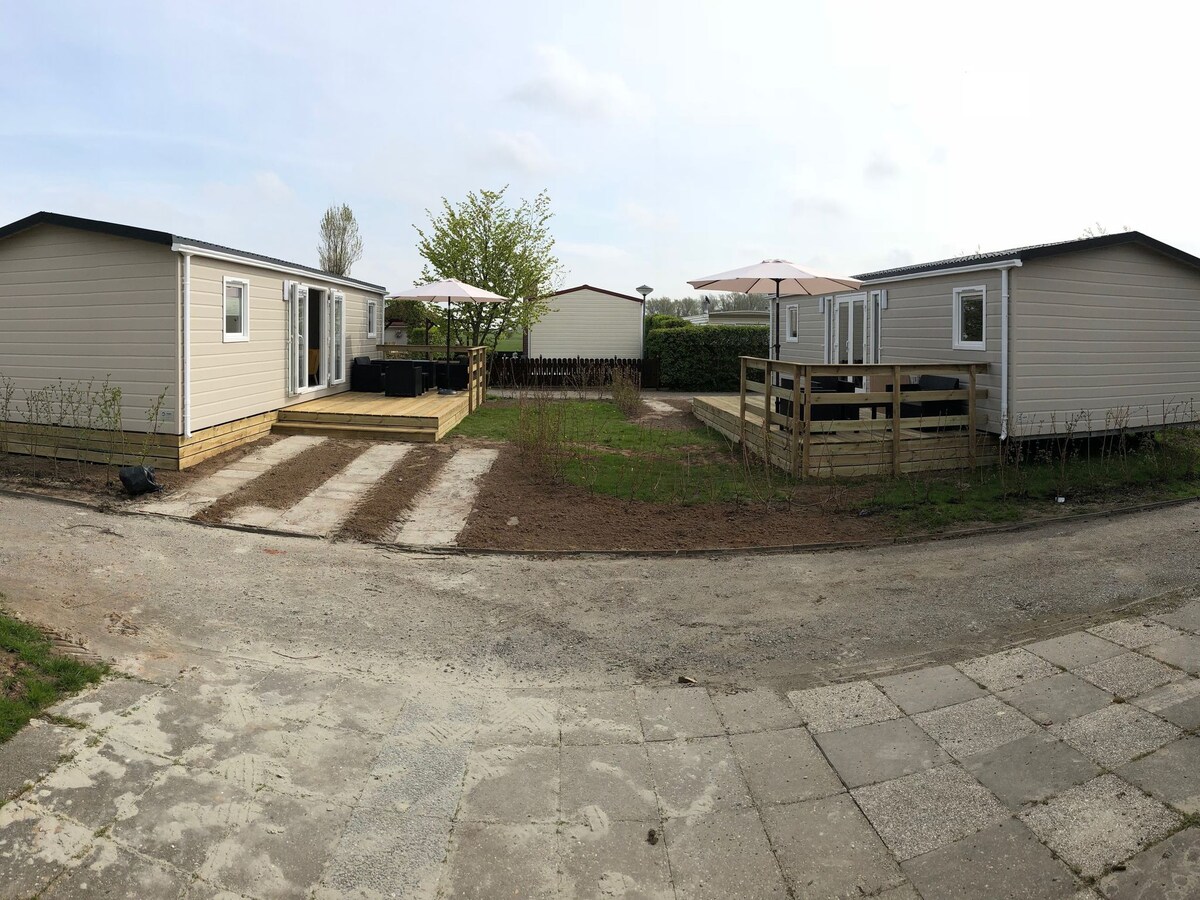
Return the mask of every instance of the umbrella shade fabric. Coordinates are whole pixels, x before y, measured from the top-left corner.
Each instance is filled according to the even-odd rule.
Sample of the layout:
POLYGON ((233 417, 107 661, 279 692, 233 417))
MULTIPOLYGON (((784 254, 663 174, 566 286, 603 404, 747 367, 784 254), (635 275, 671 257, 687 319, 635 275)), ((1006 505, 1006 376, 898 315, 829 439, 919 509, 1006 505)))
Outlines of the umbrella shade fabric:
POLYGON ((746 293, 770 293, 778 297, 782 295, 823 295, 859 288, 862 283, 854 279, 830 276, 813 273, 785 260, 773 259, 688 282, 693 288, 746 293))
POLYGON ((426 284, 391 295, 391 299, 405 299, 436 303, 467 302, 481 303, 496 302, 508 302, 509 299, 489 291, 461 282, 455 278, 426 284))

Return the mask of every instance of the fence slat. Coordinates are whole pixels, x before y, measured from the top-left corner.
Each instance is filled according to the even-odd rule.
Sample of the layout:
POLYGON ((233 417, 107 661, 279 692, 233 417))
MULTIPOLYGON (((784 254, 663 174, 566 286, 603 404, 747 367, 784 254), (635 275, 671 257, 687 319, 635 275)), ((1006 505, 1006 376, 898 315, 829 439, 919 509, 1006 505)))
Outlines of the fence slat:
POLYGON ((558 387, 562 386, 581 387, 606 386, 611 384, 615 373, 637 378, 643 388, 651 389, 659 387, 661 368, 657 359, 615 358, 512 358, 496 357, 493 362, 492 384, 503 387, 558 387))

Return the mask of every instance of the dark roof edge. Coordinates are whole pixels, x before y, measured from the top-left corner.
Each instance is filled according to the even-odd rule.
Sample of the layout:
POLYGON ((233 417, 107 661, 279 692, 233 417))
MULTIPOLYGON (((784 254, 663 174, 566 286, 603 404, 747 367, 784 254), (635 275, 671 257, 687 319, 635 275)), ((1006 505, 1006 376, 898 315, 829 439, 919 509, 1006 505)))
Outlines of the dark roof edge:
POLYGON ((336 275, 313 267, 204 241, 196 240, 165 232, 44 211, 40 211, 22 219, 0 227, 0 240, 39 225, 51 225, 104 234, 161 245, 169 248, 178 243, 202 251, 206 250, 240 258, 250 264, 259 264, 272 269, 288 268, 312 274, 328 280, 355 285, 380 293, 387 293, 384 286, 345 276, 336 275))
POLYGON ((1128 244, 1140 246, 1200 271, 1200 258, 1185 251, 1137 231, 1129 231, 1073 240, 985 253, 853 275, 856 280, 877 282, 902 276, 936 275, 946 270, 972 266, 986 267, 990 263, 999 263, 1013 259, 1024 261, 1051 257, 1086 250, 1128 244))
POLYGON ((644 303, 644 298, 624 294, 607 289, 593 286, 585 283, 574 287, 560 290, 552 293, 548 296, 553 297, 571 293, 583 290, 590 290, 615 297, 640 303, 644 303))

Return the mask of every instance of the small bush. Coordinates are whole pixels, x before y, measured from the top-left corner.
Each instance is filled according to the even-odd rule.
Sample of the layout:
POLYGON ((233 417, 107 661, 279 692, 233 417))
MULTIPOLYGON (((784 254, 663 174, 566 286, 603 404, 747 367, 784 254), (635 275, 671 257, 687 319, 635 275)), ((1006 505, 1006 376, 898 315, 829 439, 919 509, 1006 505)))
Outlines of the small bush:
POLYGON ((768 352, 769 328, 765 326, 715 326, 651 330, 647 336, 645 350, 647 357, 657 357, 661 363, 661 387, 667 389, 705 391, 730 391, 740 389, 740 356, 766 357, 768 352))
POLYGON ((661 329, 675 329, 697 327, 682 317, 664 313, 657 313, 646 317, 645 324, 646 331, 661 329))
POLYGON ((611 391, 613 402, 627 418, 633 418, 641 412, 641 391, 640 382, 636 372, 630 372, 620 369, 614 369, 612 374, 611 391))

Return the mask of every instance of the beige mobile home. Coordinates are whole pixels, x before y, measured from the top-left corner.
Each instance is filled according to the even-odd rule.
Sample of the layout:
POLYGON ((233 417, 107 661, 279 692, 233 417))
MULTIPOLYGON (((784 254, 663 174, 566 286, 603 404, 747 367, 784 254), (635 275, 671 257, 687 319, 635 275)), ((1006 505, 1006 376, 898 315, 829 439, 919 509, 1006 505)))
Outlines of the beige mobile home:
POLYGON ((1003 437, 1096 433, 1200 420, 1200 258, 1135 231, 1008 250, 860 274, 862 290, 825 297, 783 297, 772 321, 772 358, 799 363, 916 365, 982 363, 977 386, 987 394, 978 401, 978 428, 1003 437))
POLYGON ((154 465, 179 469, 267 433, 283 407, 348 390, 350 359, 375 354, 383 315, 384 287, 287 262, 163 232, 42 212, 0 228, 0 405, 0 424, 10 436, 38 432, 37 440, 12 440, 8 449, 46 450, 93 459, 104 459, 104 441, 112 453, 112 425, 118 424, 123 446, 149 441, 154 465), (55 404, 31 406, 28 397, 60 383, 98 394, 102 383, 120 389, 120 415, 98 420, 94 402, 86 410, 73 392, 70 409, 55 404), (73 438, 56 438, 54 428, 68 426, 73 438))
POLYGON ((526 355, 532 358, 641 359, 643 343, 643 298, 624 294, 585 284, 556 292, 549 297, 549 312, 527 332, 525 345, 526 355))

